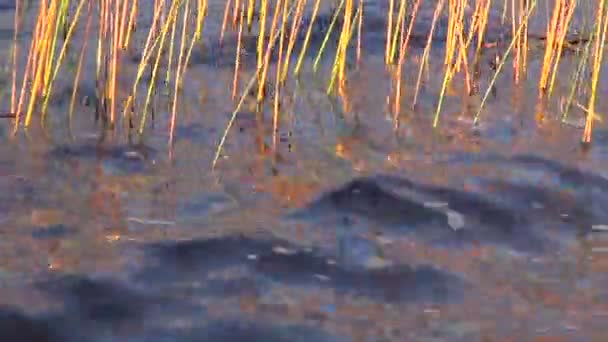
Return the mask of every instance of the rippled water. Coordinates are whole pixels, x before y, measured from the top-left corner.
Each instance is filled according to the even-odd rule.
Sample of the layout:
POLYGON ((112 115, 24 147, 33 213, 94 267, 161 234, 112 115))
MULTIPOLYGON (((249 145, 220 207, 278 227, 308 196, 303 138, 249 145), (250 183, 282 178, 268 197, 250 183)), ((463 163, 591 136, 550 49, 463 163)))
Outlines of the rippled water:
MULTIPOLYGON (((123 132, 101 134, 91 108, 79 103, 72 129, 68 131, 65 95, 71 92, 64 79, 51 108, 46 129, 35 126, 11 139, 11 121, 0 119, 0 335, 1 341, 387 341, 603 340, 608 338, 608 231, 608 181, 605 125, 598 122, 594 147, 585 151, 576 144, 583 132, 577 127, 558 123, 557 105, 549 104, 545 121, 535 121, 536 82, 513 88, 509 67, 486 107, 480 127, 470 127, 477 98, 466 101, 458 79, 446 101, 439 129, 431 128, 441 68, 442 54, 437 48, 417 111, 408 110, 414 87, 406 86, 400 125, 396 131, 384 104, 391 83, 382 63, 381 29, 370 27, 369 48, 362 63, 352 70, 346 92, 348 102, 325 97, 325 78, 305 73, 299 81, 286 84, 277 148, 273 149, 270 107, 259 117, 246 108, 239 114, 217 168, 210 170, 215 149, 233 107, 229 90, 233 70, 203 48, 192 63, 180 106, 174 149, 168 149, 168 113, 165 99, 159 96, 154 125, 143 140, 129 140, 123 132)), ((1 15, 10 29, 11 6, 0 2, 1 15)), ((531 60, 529 79, 537 79, 541 61, 531 60)), ((420 51, 413 47, 410 69, 414 76, 420 51)), ((210 12, 221 18, 222 2, 212 2, 210 12)), ((564 71, 576 66, 577 59, 564 56, 564 71)), ((565 77, 555 98, 569 92, 565 77)), ((598 112, 606 112, 606 102, 599 100, 598 112)), ((207 30, 217 30, 219 23, 212 21, 207 30)), ((126 80, 134 71, 130 66, 124 72, 126 80)), ((2 94, 2 106, 7 106, 8 95, 2 94)), ((85 77, 84 88, 93 83, 85 77)), ((575 111, 573 121, 583 116, 575 111)))

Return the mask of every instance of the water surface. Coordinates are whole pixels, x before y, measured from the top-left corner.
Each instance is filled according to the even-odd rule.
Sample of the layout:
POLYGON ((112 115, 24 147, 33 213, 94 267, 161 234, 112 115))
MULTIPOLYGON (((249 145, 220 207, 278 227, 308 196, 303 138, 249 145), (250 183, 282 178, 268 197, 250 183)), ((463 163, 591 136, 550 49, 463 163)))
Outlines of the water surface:
MULTIPOLYGON (((175 143, 169 148, 167 98, 157 96, 155 119, 144 139, 128 138, 123 129, 106 133, 94 119, 93 109, 80 101, 70 130, 67 115, 70 78, 59 81, 46 128, 39 124, 11 139, 11 120, 0 119, 0 340, 13 341, 385 341, 604 340, 608 335, 605 323, 608 312, 608 233, 600 231, 608 224, 608 156, 603 144, 607 137, 605 124, 598 123, 593 148, 584 151, 577 143, 583 131, 577 126, 560 123, 558 105, 549 103, 544 121, 536 121, 536 82, 513 86, 510 68, 506 68, 476 127, 471 125, 480 95, 467 97, 458 76, 444 104, 439 129, 431 126, 444 65, 439 35, 416 111, 410 107, 421 48, 414 45, 406 65, 404 97, 398 129, 385 102, 392 83, 383 63, 382 25, 374 26, 384 8, 371 1, 364 59, 350 70, 345 98, 324 96, 331 57, 314 76, 308 67, 298 82, 290 79, 282 93, 282 111, 277 139, 273 141, 271 105, 257 116, 248 105, 240 111, 215 170, 210 169, 215 149, 235 104, 231 98, 232 65, 201 47, 192 63, 180 101, 175 143)), ((8 31, 12 25, 11 3, 0 3, 0 13, 8 31)), ((540 59, 530 60, 529 80, 539 79, 540 59)), ((222 18, 222 2, 211 2, 209 18, 222 18)), ((559 79, 555 97, 568 95, 567 80, 559 79)), ((564 71, 576 68, 577 59, 567 55, 562 60, 564 71)), ((485 89, 492 70, 485 64, 480 89, 485 89)), ((92 73, 82 80, 83 95, 93 85, 92 73)), ((234 33, 228 33, 225 49, 234 51, 234 33)), ((124 69, 126 90, 136 66, 124 69)), ((206 29, 217 33, 220 23, 213 19, 206 29)), ((598 101, 598 112, 606 112, 605 102, 598 101)), ((581 119, 582 113, 574 111, 571 120, 581 119)), ((8 48, 11 34, 1 41, 8 48)), ((6 92, 1 105, 9 107, 6 92)), ((427 15, 418 29, 424 31, 427 15)))

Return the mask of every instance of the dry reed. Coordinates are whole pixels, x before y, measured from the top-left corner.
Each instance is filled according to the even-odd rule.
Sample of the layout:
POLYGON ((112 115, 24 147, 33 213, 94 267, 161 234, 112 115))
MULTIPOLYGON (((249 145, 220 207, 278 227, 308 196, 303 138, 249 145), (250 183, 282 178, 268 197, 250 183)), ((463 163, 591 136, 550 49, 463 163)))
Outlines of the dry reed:
MULTIPOLYGON (((97 35, 95 54, 96 111, 112 128, 119 119, 119 111, 130 122, 135 111, 138 87, 145 71, 151 74, 140 118, 138 133, 143 134, 161 66, 167 66, 164 81, 167 90, 172 83, 170 138, 172 143, 177 118, 178 96, 196 42, 206 43, 203 33, 208 10, 208 0, 154 1, 152 17, 143 47, 132 45, 141 6, 147 3, 137 0, 40 0, 25 66, 19 65, 20 45, 18 38, 26 12, 18 0, 15 13, 14 35, 11 53, 10 112, 15 115, 14 133, 22 125, 28 127, 37 112, 44 121, 54 84, 69 49, 73 44, 82 10, 86 6, 86 22, 80 48, 69 109, 70 122, 86 56, 87 41, 96 19, 97 35), (142 47, 141 57, 130 93, 125 95, 117 90, 124 52, 142 47)), ((231 98, 236 99, 242 62, 241 57, 242 41, 246 33, 254 31, 257 36, 255 82, 247 85, 244 96, 256 85, 256 100, 260 105, 267 96, 266 91, 273 88, 273 125, 276 141, 280 112, 280 95, 291 71, 296 76, 301 73, 320 11, 321 0, 227 0, 223 9, 219 41, 223 43, 228 32, 233 30, 237 40, 231 98), (307 28, 304 21, 307 6, 312 9, 307 28), (275 78, 270 81, 269 72, 272 64, 276 66, 275 78), (300 49, 296 59, 291 60, 297 45, 300 49), (276 55, 276 62, 270 59, 276 55)), ((502 4, 502 22, 510 15, 511 41, 499 61, 475 115, 475 122, 507 58, 512 60, 514 82, 519 83, 526 77, 530 46, 529 24, 535 17, 536 2, 527 0, 440 0, 435 3, 432 20, 420 58, 412 106, 417 104, 439 19, 443 14, 447 16, 443 79, 432 126, 438 126, 443 98, 456 74, 462 73, 467 94, 474 94, 482 51, 487 47, 486 37, 492 8, 502 4)), ((337 43, 334 50, 332 71, 328 81, 328 95, 336 86, 343 96, 347 77, 347 64, 352 38, 356 36, 355 58, 359 66, 362 52, 362 37, 365 33, 365 17, 369 15, 362 0, 341 0, 334 10, 313 63, 313 72, 317 71, 330 39, 336 30, 337 43)), ((607 0, 598 0, 593 28, 576 72, 574 84, 569 93, 565 113, 569 110, 576 94, 584 93, 581 88, 588 89, 589 97, 585 108, 586 122, 582 142, 590 142, 594 120, 598 118, 595 107, 599 85, 608 20, 607 0), (586 81, 583 69, 588 64, 591 71, 590 81, 586 81)), ((552 96, 563 51, 571 48, 570 37, 575 11, 587 8, 575 0, 555 0, 547 9, 548 23, 543 38, 542 69, 538 82, 539 99, 545 101, 552 96)), ((388 0, 383 60, 394 73, 395 86, 394 119, 399 116, 402 99, 402 71, 420 8, 428 0, 402 1, 388 0)), ((224 137, 219 147, 215 162, 223 145, 224 137)), ((238 109, 243 100, 242 96, 237 105, 238 109)))

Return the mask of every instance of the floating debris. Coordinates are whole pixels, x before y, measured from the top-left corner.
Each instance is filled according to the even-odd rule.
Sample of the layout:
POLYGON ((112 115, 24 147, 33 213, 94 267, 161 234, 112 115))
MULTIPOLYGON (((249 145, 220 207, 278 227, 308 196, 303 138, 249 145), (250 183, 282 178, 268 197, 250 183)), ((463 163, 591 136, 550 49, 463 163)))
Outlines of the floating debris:
POLYGON ((600 224, 598 225, 592 225, 591 229, 595 232, 608 232, 608 225, 606 224, 600 224))
POLYGON ((448 219, 448 224, 452 229, 457 230, 464 228, 465 224, 465 222, 464 215, 456 211, 449 209, 446 211, 446 215, 448 219))
POLYGON ((145 225, 175 225, 175 222, 173 221, 158 220, 152 219, 146 219, 133 217, 129 217, 128 219, 127 217, 127 221, 133 222, 145 225))
POLYGON ((296 254, 296 251, 280 246, 276 246, 272 248, 272 251, 277 254, 288 255, 292 255, 296 254))

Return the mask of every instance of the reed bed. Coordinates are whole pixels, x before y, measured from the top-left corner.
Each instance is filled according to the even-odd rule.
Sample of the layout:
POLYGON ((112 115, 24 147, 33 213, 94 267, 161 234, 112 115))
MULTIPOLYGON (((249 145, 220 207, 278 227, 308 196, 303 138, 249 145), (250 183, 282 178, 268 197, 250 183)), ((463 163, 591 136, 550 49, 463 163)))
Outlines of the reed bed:
MULTIPOLYGON (((333 65, 327 86, 327 96, 342 96, 348 77, 349 53, 354 50, 357 65, 361 62, 368 2, 361 0, 332 0, 331 21, 321 29, 324 37, 318 51, 310 51, 311 36, 319 34, 319 19, 322 0, 226 0, 222 16, 220 36, 204 35, 210 5, 208 0, 41 0, 34 6, 25 6, 26 2, 17 1, 14 24, 15 36, 11 56, 10 115, 14 116, 14 132, 30 126, 34 117, 45 120, 49 100, 68 53, 79 51, 69 112, 72 118, 79 79, 83 77, 82 68, 87 58, 95 58, 96 116, 110 129, 121 123, 143 135, 150 118, 151 104, 160 84, 171 96, 171 116, 169 140, 172 144, 179 112, 178 100, 194 47, 214 41, 223 44, 228 34, 237 38, 232 89, 235 108, 218 148, 215 163, 234 120, 246 98, 253 96, 259 105, 272 98, 274 133, 278 130, 280 112, 279 95, 290 75, 296 77, 302 72, 305 55, 314 55, 313 72, 317 72, 322 56, 333 56, 333 65), (240 55, 242 39, 249 34, 256 37, 255 71, 243 89, 238 89, 242 75, 240 55), (130 92, 118 91, 117 83, 129 51, 142 51, 130 92), (32 38, 26 51, 20 51, 19 33, 26 18, 35 17, 32 38), (146 71, 150 76, 145 90, 140 85, 146 71), (141 11, 153 12, 142 26, 141 11), (327 41, 335 40, 333 51, 327 51, 327 41), (81 36, 79 49, 74 47, 76 35, 81 36), (271 64, 277 71, 274 80, 270 75, 271 64), (144 36, 143 43, 137 43, 136 36, 144 36)), ((443 98, 453 82, 461 79, 469 97, 480 91, 484 94, 475 116, 476 123, 495 82, 510 60, 514 85, 526 81, 532 40, 542 41, 542 71, 538 80, 538 99, 541 104, 551 100, 564 50, 573 51, 580 62, 570 79, 572 87, 568 97, 561 100, 564 121, 573 107, 585 113, 585 127, 580 141, 591 143, 593 122, 600 119, 596 109, 608 20, 606 0, 595 1, 595 8, 576 0, 552 0, 543 8, 534 0, 388 0, 386 8, 384 41, 384 62, 392 84, 393 118, 397 124, 403 104, 403 67, 410 54, 412 35, 423 4, 434 6, 433 17, 419 61, 418 75, 413 96, 408 102, 415 108, 428 64, 439 19, 447 16, 443 80, 432 125, 439 126, 443 98), (483 50, 502 44, 486 89, 479 90, 479 73, 483 50), (511 32, 501 41, 486 40, 491 9, 502 8, 502 25, 511 32), (530 23, 543 16, 548 19, 544 34, 534 36, 529 33, 530 23), (579 27, 572 27, 576 10, 590 12, 593 19, 579 27)))

